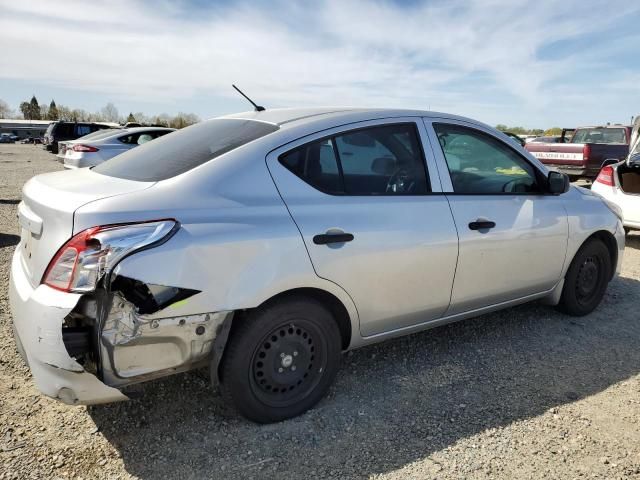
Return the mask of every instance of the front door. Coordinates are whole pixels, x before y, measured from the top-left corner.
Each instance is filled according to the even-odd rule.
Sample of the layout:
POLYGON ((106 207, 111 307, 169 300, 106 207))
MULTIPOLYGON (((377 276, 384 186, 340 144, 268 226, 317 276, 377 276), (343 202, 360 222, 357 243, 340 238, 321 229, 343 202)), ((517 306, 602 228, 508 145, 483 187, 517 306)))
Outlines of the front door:
POLYGON ((448 315, 467 311, 541 293, 552 289, 560 279, 565 259, 568 235, 568 223, 561 197, 547 194, 544 174, 513 146, 477 126, 449 120, 426 122, 437 151, 437 160, 459 235, 459 258, 448 315))
POLYGON ((362 336, 369 336, 435 319, 443 315, 449 304, 458 251, 457 234, 445 195, 431 193, 441 191, 437 175, 429 175, 435 168, 430 149, 423 124, 414 118, 381 121, 364 122, 323 132, 274 151, 267 158, 267 163, 278 189, 301 233, 317 275, 338 284, 351 296, 358 310, 362 336))

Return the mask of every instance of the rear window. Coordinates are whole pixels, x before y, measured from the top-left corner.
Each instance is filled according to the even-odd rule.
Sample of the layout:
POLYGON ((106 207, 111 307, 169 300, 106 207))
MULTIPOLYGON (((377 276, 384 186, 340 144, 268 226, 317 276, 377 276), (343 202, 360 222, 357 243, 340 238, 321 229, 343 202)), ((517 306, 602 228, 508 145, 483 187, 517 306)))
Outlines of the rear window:
POLYGON ((74 124, 70 123, 59 123, 55 125, 51 135, 58 137, 70 137, 74 136, 74 124))
POLYGON ((577 129, 570 143, 601 143, 608 144, 619 143, 623 144, 626 143, 626 133, 624 128, 589 128, 585 129, 577 129))
POLYGON ((271 124, 249 120, 235 119, 212 119, 183 129, 121 154, 95 167, 92 171, 114 177, 147 182, 166 180, 190 170, 210 160, 241 146, 278 130, 278 126, 271 124))

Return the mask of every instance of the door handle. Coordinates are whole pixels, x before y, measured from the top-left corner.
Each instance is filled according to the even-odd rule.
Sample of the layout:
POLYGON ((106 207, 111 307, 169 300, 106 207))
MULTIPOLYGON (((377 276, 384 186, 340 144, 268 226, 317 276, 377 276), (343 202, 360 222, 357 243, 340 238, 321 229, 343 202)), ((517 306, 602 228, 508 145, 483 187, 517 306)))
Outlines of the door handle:
POLYGON ((341 243, 353 241, 354 237, 351 233, 334 233, 332 234, 324 234, 314 235, 313 240, 314 244, 319 245, 323 245, 335 243, 341 243))
POLYGON ((468 226, 470 230, 474 230, 489 229, 493 228, 496 226, 495 222, 486 220, 482 220, 478 219, 478 220, 469 223, 468 226))

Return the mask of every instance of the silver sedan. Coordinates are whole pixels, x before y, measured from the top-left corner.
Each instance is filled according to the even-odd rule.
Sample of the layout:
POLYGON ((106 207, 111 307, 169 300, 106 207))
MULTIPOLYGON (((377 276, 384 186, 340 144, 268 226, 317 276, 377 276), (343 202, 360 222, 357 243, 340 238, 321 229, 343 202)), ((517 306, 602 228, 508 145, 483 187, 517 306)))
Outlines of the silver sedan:
POLYGON ((124 152, 176 130, 172 128, 156 127, 136 127, 134 128, 105 129, 68 142, 60 142, 60 151, 62 156, 65 169, 85 168, 97 165, 124 152))
POLYGON ((127 399, 121 389, 128 385, 206 365, 225 396, 243 415, 257 422, 274 422, 300 414, 320 400, 334 380, 343 351, 541 298, 570 315, 587 315, 599 305, 609 281, 620 271, 625 235, 617 209, 590 191, 569 185, 566 175, 551 171, 499 131, 467 118, 425 111, 353 109, 283 109, 238 114, 202 122, 124 153, 96 167, 36 176, 25 185, 18 215, 23 234, 12 261, 10 295, 16 342, 41 392, 70 404, 100 403, 127 399))

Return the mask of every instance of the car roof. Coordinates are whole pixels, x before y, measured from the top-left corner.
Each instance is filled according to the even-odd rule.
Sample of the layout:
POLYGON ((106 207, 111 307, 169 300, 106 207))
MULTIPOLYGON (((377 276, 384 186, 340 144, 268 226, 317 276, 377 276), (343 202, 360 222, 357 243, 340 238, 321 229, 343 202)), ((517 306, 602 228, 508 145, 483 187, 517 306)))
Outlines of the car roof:
POLYGON ((128 133, 135 133, 147 131, 151 130, 156 131, 174 131, 177 129, 165 127, 158 127, 148 126, 146 127, 136 127, 124 128, 120 129, 121 132, 128 133))
POLYGON ((86 144, 101 142, 112 139, 112 138, 126 135, 148 131, 164 131, 171 132, 176 130, 176 129, 165 127, 133 127, 131 128, 113 128, 101 130, 102 135, 92 138, 84 139, 84 137, 64 142, 62 143, 75 143, 73 144, 88 143, 86 144))
POLYGON ((403 117, 425 117, 444 118, 463 121, 476 124, 482 124, 475 120, 455 115, 439 112, 411 109, 375 108, 331 107, 316 107, 314 108, 287 108, 269 109, 262 111, 249 111, 228 115, 220 118, 231 118, 255 120, 274 124, 279 126, 311 124, 331 119, 338 125, 342 119, 346 123, 382 118, 403 117))
POLYGON ((630 126, 619 124, 611 124, 609 125, 605 125, 583 126, 575 128, 577 129, 599 129, 618 128, 633 128, 630 126))

